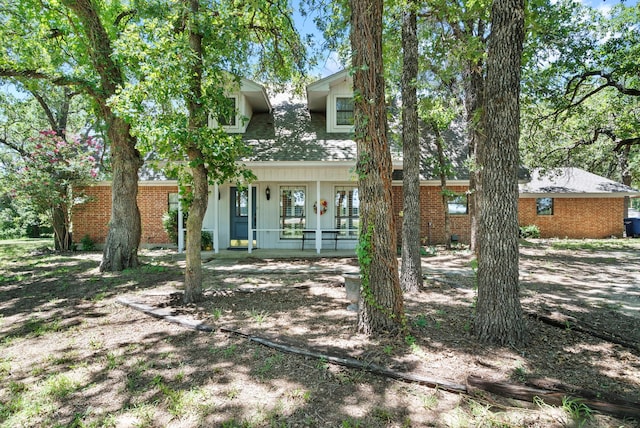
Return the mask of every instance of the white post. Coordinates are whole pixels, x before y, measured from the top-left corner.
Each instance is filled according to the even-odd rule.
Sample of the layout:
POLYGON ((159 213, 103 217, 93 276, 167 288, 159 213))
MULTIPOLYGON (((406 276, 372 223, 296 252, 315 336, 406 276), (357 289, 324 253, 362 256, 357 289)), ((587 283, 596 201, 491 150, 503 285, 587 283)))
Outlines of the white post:
POLYGON ((322 209, 320 196, 321 188, 319 179, 316 183, 316 226, 316 234, 315 232, 316 239, 316 250, 319 255, 321 252, 322 242, 321 221, 321 217, 322 209))
POLYGON ((213 205, 214 211, 214 230, 213 235, 214 253, 219 253, 219 206, 220 202, 219 197, 220 193, 219 184, 216 182, 214 185, 214 207, 213 205))
POLYGON ((252 187, 250 183, 247 188, 248 196, 248 242, 247 246, 248 250, 248 253, 252 253, 253 239, 253 228, 252 207, 253 203, 252 196, 252 187))
POLYGON ((179 197, 178 204, 178 252, 183 254, 184 250, 184 228, 182 210, 182 205, 179 197))

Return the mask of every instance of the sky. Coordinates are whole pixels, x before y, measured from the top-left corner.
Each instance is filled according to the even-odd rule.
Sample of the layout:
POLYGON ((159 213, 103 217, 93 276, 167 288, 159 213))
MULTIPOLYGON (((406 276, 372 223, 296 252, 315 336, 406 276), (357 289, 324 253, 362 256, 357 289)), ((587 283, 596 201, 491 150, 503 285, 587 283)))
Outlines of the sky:
MULTIPOLYGON (((314 15, 312 10, 308 16, 302 16, 299 12, 300 4, 300 0, 293 0, 294 12, 293 18, 296 26, 302 37, 304 38, 306 34, 312 34, 320 45, 323 39, 322 33, 318 31, 313 20, 314 15)), ((318 66, 311 71, 312 76, 326 77, 343 69, 335 52, 327 52, 320 60, 318 66)), ((604 14, 608 14, 615 4, 623 3, 628 6, 637 4, 639 0, 575 0, 598 10, 604 14)))
MULTIPOLYGON (((300 9, 298 0, 293 0, 294 11, 293 18, 295 25, 303 40, 305 39, 307 34, 311 34, 316 41, 316 44, 321 45, 324 39, 322 34, 317 28, 313 20, 316 15, 311 10, 306 16, 302 16, 299 11, 300 9)), ((330 75, 342 70, 344 67, 339 62, 337 54, 334 52, 327 51, 319 60, 317 65, 311 72, 312 76, 322 78, 330 75)))

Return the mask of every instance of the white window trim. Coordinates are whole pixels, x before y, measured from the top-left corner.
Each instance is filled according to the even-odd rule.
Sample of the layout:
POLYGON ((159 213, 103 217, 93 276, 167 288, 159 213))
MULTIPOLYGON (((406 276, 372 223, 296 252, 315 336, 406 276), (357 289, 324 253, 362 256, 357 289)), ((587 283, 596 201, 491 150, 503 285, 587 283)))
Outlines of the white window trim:
POLYGON ((354 128, 354 125, 337 125, 337 98, 353 98, 353 92, 336 92, 328 94, 327 110, 326 114, 327 122, 327 133, 346 133, 353 132, 354 128))
MULTIPOLYGON (((246 102, 245 97, 240 94, 231 94, 226 97, 235 99, 236 111, 235 122, 235 126, 229 126, 223 125, 222 127, 226 133, 245 133, 252 114, 252 112, 248 111, 248 106, 246 102)), ((217 119, 214 115, 210 115, 209 118, 210 126, 217 127, 218 125, 217 119)))

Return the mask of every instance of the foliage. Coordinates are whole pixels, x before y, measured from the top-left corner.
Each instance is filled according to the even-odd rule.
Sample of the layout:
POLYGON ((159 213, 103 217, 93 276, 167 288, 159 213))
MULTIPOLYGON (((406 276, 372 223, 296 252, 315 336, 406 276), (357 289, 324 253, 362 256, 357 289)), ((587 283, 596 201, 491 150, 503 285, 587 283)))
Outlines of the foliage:
POLYGON ((540 238, 540 231, 537 225, 527 225, 525 226, 521 226, 520 229, 520 237, 523 238, 540 238))
POLYGON ((525 65, 523 83, 523 109, 524 129, 521 147, 525 164, 529 167, 548 169, 558 166, 576 166, 627 184, 638 183, 640 179, 639 147, 640 143, 640 83, 637 57, 640 50, 640 40, 637 24, 640 18, 640 12, 635 5, 617 4, 606 13, 592 9, 577 2, 563 1, 556 3, 550 13, 545 16, 540 14, 547 21, 539 23, 550 30, 530 39, 536 50, 525 65))
POLYGON ((168 236, 172 243, 177 245, 178 241, 178 215, 179 213, 177 209, 173 209, 163 214, 162 221, 163 227, 168 236))
POLYGON ((95 243, 91 237, 87 234, 82 238, 80 242, 82 246, 82 250, 85 251, 91 251, 95 249, 95 243))
POLYGON ((29 150, 24 153, 23 157, 16 159, 13 170, 8 173, 9 177, 4 178, 10 182, 9 193, 24 204, 30 206, 35 213, 49 215, 52 224, 57 224, 53 218, 60 209, 66 230, 69 230, 71 209, 76 205, 83 202, 82 194, 74 194, 74 188, 84 185, 98 176, 97 159, 102 149, 101 144, 92 137, 69 137, 65 139, 59 136, 53 131, 41 131, 37 137, 29 139, 28 144, 29 150))
POLYGON ((201 234, 201 248, 204 249, 209 249, 212 247, 213 243, 213 238, 211 232, 207 231, 202 231, 201 234))

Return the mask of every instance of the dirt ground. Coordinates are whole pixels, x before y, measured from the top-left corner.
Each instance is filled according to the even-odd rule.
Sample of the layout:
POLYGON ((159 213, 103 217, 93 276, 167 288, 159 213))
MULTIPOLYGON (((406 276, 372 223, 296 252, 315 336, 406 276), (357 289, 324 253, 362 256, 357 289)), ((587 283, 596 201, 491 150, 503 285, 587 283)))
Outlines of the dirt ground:
POLYGON ((520 350, 477 343, 473 335, 474 278, 470 254, 463 249, 438 252, 436 256, 423 258, 425 285, 419 293, 405 296, 405 309, 412 328, 408 337, 370 338, 355 333, 356 313, 348 309, 342 273, 358 269, 355 258, 292 259, 212 258, 205 262, 205 302, 185 307, 178 303, 184 258, 168 250, 144 251, 142 269, 115 274, 100 274, 96 268, 101 254, 88 252, 56 257, 46 252, 32 253, 29 259, 16 259, 0 270, 0 426, 36 426, 313 427, 449 427, 478 426, 558 427, 570 426, 639 427, 640 421, 601 414, 569 398, 563 407, 508 399, 488 393, 457 394, 337 365, 328 360, 284 353, 221 329, 231 330, 281 343, 384 366, 399 372, 463 385, 471 374, 485 379, 546 388, 564 386, 578 395, 587 391, 600 400, 626 399, 640 404, 640 243, 620 240, 609 245, 576 244, 564 246, 545 241, 525 242, 521 248, 521 298, 527 320, 528 344, 520 350), (123 299, 157 308, 173 316, 210 326, 213 332, 196 331, 145 314, 119 303, 123 299), (578 330, 579 325, 623 341, 620 345, 578 330), (560 321, 560 328, 542 322, 535 314, 560 321))

